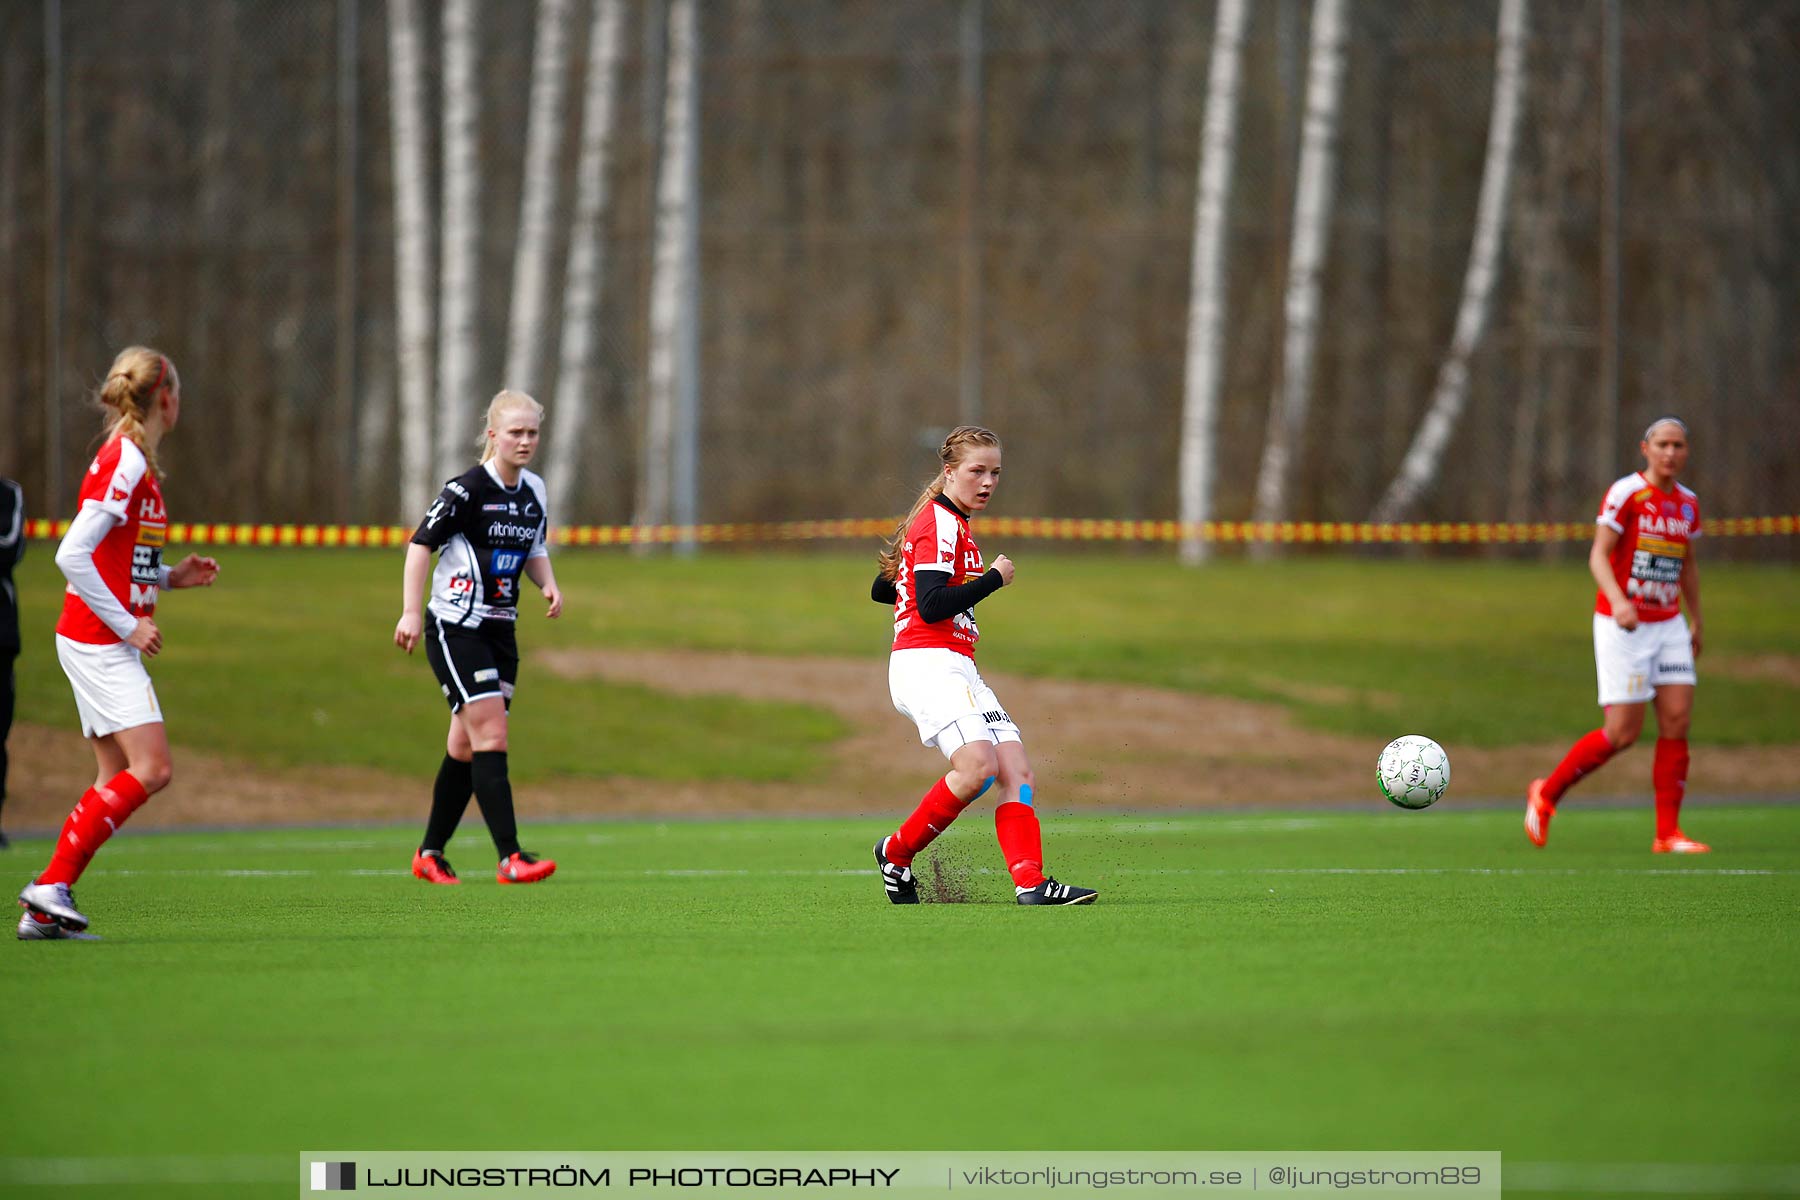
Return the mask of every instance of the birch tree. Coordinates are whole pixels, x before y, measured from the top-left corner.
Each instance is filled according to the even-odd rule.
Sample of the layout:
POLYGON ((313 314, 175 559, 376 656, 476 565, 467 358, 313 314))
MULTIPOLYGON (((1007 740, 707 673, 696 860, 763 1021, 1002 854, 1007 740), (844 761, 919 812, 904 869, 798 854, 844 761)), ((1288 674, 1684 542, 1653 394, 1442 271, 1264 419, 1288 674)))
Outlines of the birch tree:
POLYGON ((1484 333, 1497 277, 1507 197, 1513 163, 1517 118, 1524 86, 1523 69, 1527 0, 1500 0, 1494 88, 1486 152, 1474 233, 1452 342, 1441 365, 1431 402, 1393 481, 1370 515, 1374 522, 1390 522, 1403 518, 1438 479, 1445 449, 1466 407, 1469 379, 1469 359, 1484 333))
POLYGON ((480 204, 477 122, 479 87, 476 68, 476 0, 445 0, 443 11, 443 175, 439 325, 437 474, 440 480, 459 474, 479 425, 473 414, 482 398, 475 395, 480 204))
POLYGON ((400 429, 399 507, 402 515, 421 512, 437 489, 433 469, 432 408, 435 374, 432 323, 432 227, 428 195, 428 173, 421 54, 422 37, 417 0, 389 0, 388 9, 393 170, 395 194, 396 307, 397 311, 400 429))
POLYGON ((1254 517, 1260 521, 1282 520, 1286 516, 1291 462, 1299 457, 1311 400, 1311 377, 1316 342, 1321 281, 1335 199, 1335 163, 1341 104, 1344 49, 1344 0, 1315 0, 1312 18, 1300 161, 1297 175, 1285 310, 1285 329, 1281 378, 1271 402, 1268 430, 1256 486, 1254 517))
POLYGON ((548 456, 551 511, 567 515, 575 489, 577 455, 595 387, 591 381, 597 337, 597 318, 604 276, 603 237, 608 204, 607 175, 614 125, 614 99, 619 71, 622 16, 622 0, 597 0, 590 35, 577 172, 574 220, 563 304, 555 403, 552 410, 556 424, 548 456))
POLYGON ((1202 130, 1192 258, 1179 475, 1180 519, 1188 530, 1181 544, 1181 560, 1189 566, 1204 561, 1208 544, 1200 537, 1199 524, 1211 518, 1226 300, 1225 279, 1225 237, 1235 163, 1235 146, 1243 36, 1247 13, 1247 0, 1219 0, 1210 61, 1205 117, 1202 130))
POLYGON ((532 57, 532 81, 523 176, 523 186, 509 316, 508 350, 502 386, 538 395, 542 389, 541 358, 551 285, 551 258, 554 244, 558 187, 558 153, 563 141, 567 47, 571 0, 540 0, 532 57))
POLYGON ((674 428, 678 407, 686 409, 679 392, 695 386, 691 361, 681 362, 696 314, 691 311, 692 225, 697 219, 690 158, 695 77, 695 12, 693 0, 673 0, 670 10, 667 79, 664 97, 662 153, 658 168, 655 239, 649 313, 649 341, 643 457, 639 483, 636 523, 643 526, 669 522, 674 428))

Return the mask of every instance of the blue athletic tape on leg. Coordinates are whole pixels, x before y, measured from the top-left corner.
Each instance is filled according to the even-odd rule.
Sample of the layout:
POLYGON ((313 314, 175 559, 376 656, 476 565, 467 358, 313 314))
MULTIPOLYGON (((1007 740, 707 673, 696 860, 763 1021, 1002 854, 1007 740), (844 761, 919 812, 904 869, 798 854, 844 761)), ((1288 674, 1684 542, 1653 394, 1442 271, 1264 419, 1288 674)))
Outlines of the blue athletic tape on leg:
POLYGON ((996 780, 996 776, 989 776, 984 781, 981 787, 969 803, 977 800, 993 785, 996 780))
POLYGON ((1033 807, 1033 787, 1030 785, 1021 785, 1019 790, 1018 801, 1028 807, 1033 807))

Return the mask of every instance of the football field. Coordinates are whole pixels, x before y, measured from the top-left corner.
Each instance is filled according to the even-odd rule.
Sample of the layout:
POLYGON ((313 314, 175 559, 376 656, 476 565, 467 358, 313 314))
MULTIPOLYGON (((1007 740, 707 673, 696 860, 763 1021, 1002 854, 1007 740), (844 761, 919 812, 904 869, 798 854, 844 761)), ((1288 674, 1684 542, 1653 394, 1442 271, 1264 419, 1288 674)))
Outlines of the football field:
POLYGON ((15 945, 0 976, 11 1128, 0 1163, 0 1193, 84 1196, 290 1195, 297 1149, 1451 1149, 1503 1151, 1509 1194, 1794 1194, 1793 1087, 1800 1075, 1799 808, 1711 806, 1698 815, 1721 854, 1652 858, 1642 807, 1572 810, 1543 852, 1526 845, 1513 809, 1045 817, 1051 869, 1103 891, 1098 905, 1052 912, 1014 907, 986 818, 972 812, 919 864, 931 904, 890 907, 867 858, 875 823, 840 819, 539 825, 533 844, 563 865, 545 886, 493 884, 478 821, 450 849, 467 882, 457 889, 420 886, 404 870, 410 827, 158 834, 116 840, 78 893, 106 940, 81 946, 15 945))

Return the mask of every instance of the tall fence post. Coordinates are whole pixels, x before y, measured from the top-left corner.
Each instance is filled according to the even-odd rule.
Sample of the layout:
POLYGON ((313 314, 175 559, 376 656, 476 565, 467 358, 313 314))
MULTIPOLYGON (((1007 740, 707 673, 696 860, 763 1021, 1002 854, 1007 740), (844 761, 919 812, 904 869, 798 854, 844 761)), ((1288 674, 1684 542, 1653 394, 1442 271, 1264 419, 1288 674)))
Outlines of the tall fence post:
POLYGON ((1598 469, 1592 483, 1597 488, 1614 475, 1618 464, 1620 428, 1619 370, 1622 327, 1619 281, 1620 261, 1621 145, 1620 0, 1605 0, 1603 11, 1602 62, 1602 155, 1603 195, 1600 217, 1601 325, 1596 452, 1598 469))
POLYGON ((340 433, 344 486, 337 489, 339 518, 349 520, 354 514, 359 454, 356 413, 357 367, 357 260, 359 225, 357 174, 359 101, 358 84, 358 0, 338 0, 337 91, 338 142, 336 335, 334 383, 337 393, 335 409, 340 433))
POLYGON ((45 0, 45 136, 46 172, 45 199, 46 299, 45 316, 46 358, 44 451, 46 490, 42 512, 51 517, 62 511, 64 484, 62 410, 62 345, 66 246, 63 227, 62 0, 45 0))
POLYGON ((960 410, 963 423, 980 425, 983 416, 982 387, 983 296, 982 291, 982 244, 980 222, 983 135, 982 124, 984 75, 983 68, 984 0, 964 0, 960 28, 960 114, 961 168, 959 185, 960 251, 960 410))

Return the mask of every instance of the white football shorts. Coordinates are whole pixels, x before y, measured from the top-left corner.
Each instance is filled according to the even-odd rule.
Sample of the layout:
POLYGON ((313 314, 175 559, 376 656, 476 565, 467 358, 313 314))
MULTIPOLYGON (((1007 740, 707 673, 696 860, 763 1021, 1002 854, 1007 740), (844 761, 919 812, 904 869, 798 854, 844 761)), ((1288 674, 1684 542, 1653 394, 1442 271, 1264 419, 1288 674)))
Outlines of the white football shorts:
POLYGON ((946 648, 915 648, 893 651, 890 656, 889 683, 893 706, 916 724, 922 744, 937 746, 948 757, 965 744, 982 740, 998 743, 1021 740, 1019 730, 977 671, 974 661, 964 654, 946 648))
POLYGON ((59 661, 73 688, 84 736, 101 737, 142 725, 164 721, 151 679, 142 663, 140 651, 124 642, 102 645, 77 642, 59 634, 55 636, 59 661))
POLYGON ((1600 706, 1649 702, 1659 686, 1678 684, 1692 685, 1698 682, 1690 631, 1684 616, 1679 614, 1669 620, 1641 623, 1635 630, 1625 631, 1611 617, 1595 613, 1594 618, 1594 641, 1600 706))

